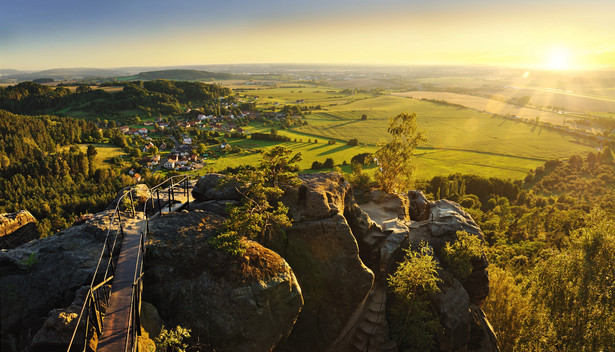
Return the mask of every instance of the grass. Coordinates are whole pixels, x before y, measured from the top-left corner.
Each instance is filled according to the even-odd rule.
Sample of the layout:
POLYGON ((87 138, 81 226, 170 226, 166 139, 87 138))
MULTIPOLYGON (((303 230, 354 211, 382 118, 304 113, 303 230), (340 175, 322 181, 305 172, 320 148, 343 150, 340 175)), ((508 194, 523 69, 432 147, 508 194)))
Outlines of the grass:
MULTIPOLYGON (((428 142, 416 151, 417 177, 424 178, 455 173, 471 173, 487 177, 498 177, 514 179, 522 179, 530 169, 535 168, 550 159, 560 158, 564 159, 573 154, 585 154, 596 149, 591 142, 555 131, 508 119, 494 117, 489 113, 389 95, 345 94, 336 89, 316 88, 280 88, 258 91, 259 95, 270 101, 278 99, 281 107, 286 102, 297 100, 300 95, 296 91, 301 90, 310 97, 305 104, 312 105, 322 104, 323 109, 304 116, 309 125, 293 127, 287 130, 279 130, 278 133, 304 142, 290 142, 281 144, 303 154, 303 160, 299 165, 307 170, 315 160, 323 162, 327 157, 332 157, 337 164, 350 160, 356 154, 375 151, 377 143, 388 138, 386 130, 389 118, 403 112, 416 112, 418 125, 428 137, 428 142), (345 146, 345 141, 356 137, 362 145, 357 147, 345 146), (334 145, 326 145, 327 139, 334 139, 339 142, 334 145), (307 140, 317 138, 320 144, 307 144, 307 140), (367 114, 368 120, 361 120, 361 114, 367 114), (335 105, 323 104, 335 100, 335 105)), ((222 157, 210 163, 214 169, 257 163, 261 156, 257 154, 236 154, 222 157)), ((276 142, 265 141, 237 140, 230 143, 252 150, 273 146, 276 142)), ((245 129, 249 132, 269 132, 271 128, 254 123, 245 129)))
MULTIPOLYGON (((98 166, 104 168, 109 168, 111 163, 112 158, 119 156, 126 155, 122 149, 118 147, 112 145, 106 144, 93 144, 97 151, 96 159, 98 166)), ((87 149, 90 144, 78 144, 80 151, 86 153, 87 149)), ((63 151, 70 149, 70 146, 66 146, 62 147, 63 151)))

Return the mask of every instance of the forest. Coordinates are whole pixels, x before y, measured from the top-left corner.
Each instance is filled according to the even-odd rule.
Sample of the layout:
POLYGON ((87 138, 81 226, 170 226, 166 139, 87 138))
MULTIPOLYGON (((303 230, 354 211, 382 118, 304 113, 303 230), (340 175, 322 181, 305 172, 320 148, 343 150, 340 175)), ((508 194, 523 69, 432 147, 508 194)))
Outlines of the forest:
POLYGON ((502 351, 609 351, 615 344, 615 307, 612 296, 615 291, 615 220, 615 167, 611 150, 607 147, 600 152, 571 156, 568 161, 552 160, 529 172, 524 181, 513 182, 499 179, 487 179, 471 175, 452 175, 448 177, 435 177, 421 185, 434 198, 445 198, 458 201, 480 226, 485 235, 490 277, 491 291, 483 307, 496 332, 502 351))
POLYGON ((114 116, 122 112, 136 110, 151 116, 162 114, 166 115, 183 113, 181 105, 191 101, 213 101, 230 94, 230 89, 216 85, 197 82, 178 82, 163 80, 153 81, 135 81, 114 84, 123 87, 121 91, 115 92, 108 92, 102 89, 93 89, 89 86, 79 85, 73 93, 69 88, 61 86, 53 87, 30 82, 23 82, 14 86, 0 87, 0 108, 17 114, 44 114, 48 113, 65 114, 61 111, 71 110, 107 116, 114 116))
POLYGON ((77 216, 87 213, 97 212, 105 209, 121 187, 128 185, 132 180, 126 175, 122 175, 119 170, 111 168, 102 168, 93 161, 97 151, 92 145, 84 154, 75 146, 61 152, 60 147, 81 143, 93 143, 102 140, 102 133, 95 124, 81 120, 63 117, 49 116, 23 116, 0 110, 0 213, 13 212, 24 209, 30 211, 38 220, 40 235, 45 236, 70 226, 77 216))

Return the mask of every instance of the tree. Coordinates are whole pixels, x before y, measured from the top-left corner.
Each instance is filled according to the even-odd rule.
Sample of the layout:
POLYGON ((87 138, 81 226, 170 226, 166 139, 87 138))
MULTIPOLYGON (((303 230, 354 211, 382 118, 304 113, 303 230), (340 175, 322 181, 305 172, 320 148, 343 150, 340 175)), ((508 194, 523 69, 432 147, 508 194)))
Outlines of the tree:
POLYGON ((366 114, 362 114, 361 119, 362 120, 367 120, 367 115, 366 114))
POLYGON ((416 114, 402 113, 389 120, 389 126, 387 130, 392 137, 390 141, 379 143, 379 147, 375 154, 375 160, 378 164, 380 168, 376 170, 375 178, 385 192, 401 192, 405 191, 411 187, 414 167, 412 159, 414 153, 414 149, 422 142, 427 141, 422 132, 418 130, 416 123, 416 114))
POLYGON ((323 167, 326 168, 333 168, 335 165, 335 163, 333 159, 331 158, 327 158, 323 164, 323 167))
POLYGON ((615 345, 615 300, 613 295, 615 283, 615 219, 596 207, 587 219, 588 226, 575 231, 571 236, 572 242, 569 248, 539 264, 536 269, 533 279, 532 299, 535 305, 545 311, 549 327, 553 332, 554 338, 552 346, 556 344, 564 351, 610 351, 615 345))
POLYGON ((243 197, 242 204, 230 209, 229 216, 223 223, 223 230, 220 235, 209 240, 211 245, 231 255, 242 255, 245 251, 245 246, 242 241, 243 237, 263 242, 270 240, 275 233, 283 232, 283 228, 292 225, 288 216, 288 208, 279 201, 284 192, 281 188, 295 185, 299 182, 294 173, 298 168, 293 164, 301 160, 301 154, 298 153, 291 157, 292 151, 282 146, 277 146, 263 153, 263 160, 258 168, 245 167, 235 174, 227 176, 223 182, 227 185, 233 185, 243 197))
POLYGON ((439 266, 434 258, 432 248, 422 242, 417 250, 405 249, 406 255, 394 274, 388 278, 388 285, 396 297, 389 310, 389 324, 392 336, 396 341, 401 350, 405 350, 409 347, 418 351, 429 351, 435 342, 434 338, 440 327, 439 323, 431 311, 429 301, 429 296, 440 291, 438 285, 441 281, 438 275, 439 266))

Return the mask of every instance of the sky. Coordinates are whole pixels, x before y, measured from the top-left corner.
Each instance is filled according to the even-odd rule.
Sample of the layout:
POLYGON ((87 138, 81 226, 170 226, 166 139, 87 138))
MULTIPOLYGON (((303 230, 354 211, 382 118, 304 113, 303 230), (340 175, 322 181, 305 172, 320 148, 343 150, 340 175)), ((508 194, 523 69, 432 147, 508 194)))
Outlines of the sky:
POLYGON ((579 69, 615 69, 615 0, 522 0, 510 1, 488 0, 258 0, 104 0, 0 0, 0 69, 38 70, 54 68, 83 67, 109 68, 139 66, 161 66, 262 63, 372 64, 376 65, 461 64, 506 66, 556 70, 579 69))

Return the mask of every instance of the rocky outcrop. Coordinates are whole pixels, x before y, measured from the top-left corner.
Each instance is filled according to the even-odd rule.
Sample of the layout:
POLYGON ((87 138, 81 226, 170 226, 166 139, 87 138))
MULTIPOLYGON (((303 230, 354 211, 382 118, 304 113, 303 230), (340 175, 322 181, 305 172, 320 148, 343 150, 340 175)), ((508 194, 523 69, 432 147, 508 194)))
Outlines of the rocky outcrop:
POLYGON ((221 185, 220 181, 225 178, 222 174, 212 173, 202 176, 196 183, 192 191, 192 194, 196 202, 202 202, 212 200, 241 200, 241 195, 234 185, 221 185))
POLYGON ((116 197, 110 204, 107 208, 107 210, 113 209, 117 206, 119 201, 125 193, 126 195, 127 193, 125 201, 127 206, 131 203, 129 201, 131 197, 136 210, 143 209, 139 207, 143 205, 151 195, 148 186, 144 184, 137 184, 132 186, 124 188, 117 193, 116 197), (127 194, 129 192, 132 194, 127 194))
MULTIPOLYGON (((447 242, 453 242, 457 240, 457 231, 465 231, 484 240, 484 236, 478 225, 474 222, 470 215, 463 210, 458 204, 447 200, 439 200, 430 204, 430 220, 412 223, 409 239, 413 246, 417 246, 421 242, 425 242, 434 248, 435 253, 440 253, 442 249, 447 242)), ((484 254, 482 257, 473 261, 473 271, 469 278, 464 281, 464 286, 469 295, 470 301, 474 304, 479 304, 487 297, 489 290, 489 282, 487 270, 488 263, 484 254)))
POLYGON ((208 239, 216 234, 223 219, 213 214, 201 211, 168 214, 150 222, 151 235, 145 259, 144 299, 154 304, 170 328, 179 325, 192 330, 192 337, 215 347, 217 351, 269 351, 290 332, 303 304, 301 290, 289 265, 276 253, 252 241, 246 241, 247 251, 243 257, 228 256, 209 246, 208 239))
POLYGON ((12 249, 40 237, 36 225, 36 220, 28 210, 21 210, 20 212, 0 214, 0 248, 5 249, 12 249))
MULTIPOLYGON (((2 351, 17 351, 28 350, 33 337, 43 324, 50 311, 56 308, 67 307, 75 298, 75 293, 80 287, 89 285, 96 266, 105 237, 110 213, 102 212, 82 225, 71 227, 53 236, 33 241, 11 250, 0 251, 0 302, 2 351)), ((67 315, 62 317, 58 316, 62 319, 71 317, 67 315)))
POLYGON ((322 351, 336 339, 350 318, 361 305, 372 287, 374 275, 370 269, 365 266, 361 260, 357 243, 350 227, 344 216, 345 209, 353 205, 352 194, 348 182, 337 173, 300 175, 301 185, 286 191, 283 201, 288 208, 293 221, 293 226, 286 230, 286 243, 276 249, 289 263, 296 275, 304 295, 305 305, 289 338, 278 347, 277 351, 322 351))

